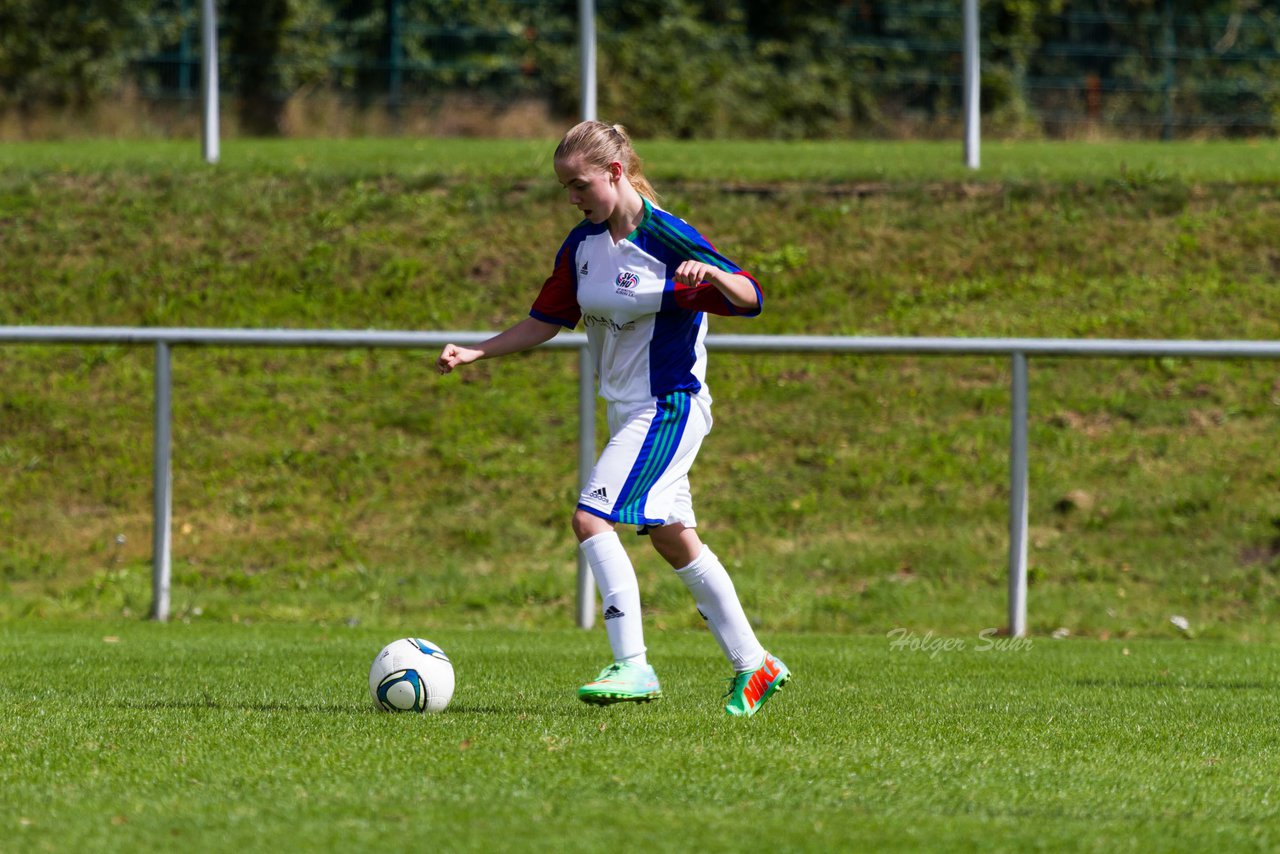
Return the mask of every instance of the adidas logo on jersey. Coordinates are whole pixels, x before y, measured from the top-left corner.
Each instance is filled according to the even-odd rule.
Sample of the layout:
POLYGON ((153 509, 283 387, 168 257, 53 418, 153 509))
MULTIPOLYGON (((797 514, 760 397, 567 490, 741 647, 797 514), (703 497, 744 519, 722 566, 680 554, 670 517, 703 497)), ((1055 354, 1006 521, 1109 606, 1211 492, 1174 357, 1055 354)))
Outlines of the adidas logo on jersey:
POLYGON ((613 605, 610 605, 604 612, 603 618, 607 621, 613 619, 624 617, 625 613, 613 605))
POLYGON ((588 262, 584 261, 580 267, 578 271, 578 275, 583 277, 588 275, 588 262))
POLYGON ((606 488, 602 486, 594 490, 587 494, 587 499, 595 500, 606 503, 609 501, 606 488))

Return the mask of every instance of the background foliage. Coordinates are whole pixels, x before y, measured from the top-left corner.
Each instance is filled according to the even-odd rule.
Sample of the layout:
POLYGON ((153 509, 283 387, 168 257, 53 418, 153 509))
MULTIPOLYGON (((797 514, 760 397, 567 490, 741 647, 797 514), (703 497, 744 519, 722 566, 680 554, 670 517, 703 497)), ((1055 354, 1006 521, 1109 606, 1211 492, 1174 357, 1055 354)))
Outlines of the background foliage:
MULTIPOLYGON (((897 2, 762 0, 599 0, 597 17, 601 112, 646 136, 799 138, 954 134, 961 105, 960 3, 927 0, 897 2)), ((989 0, 981 5, 985 130, 1011 136, 1119 133, 1127 135, 1254 134, 1274 132, 1280 111, 1280 12, 1252 0, 1146 0, 1119 4, 1096 0, 989 0)), ((322 95, 403 119, 409 114, 459 108, 452 95, 499 105, 527 98, 563 118, 578 114, 577 3, 568 0, 228 0, 220 5, 225 94, 234 98, 242 131, 253 134, 279 134, 287 102, 322 95)), ((153 101, 190 104, 196 97, 199 75, 197 4, 191 0, 131 0, 93 4, 70 16, 54 0, 9 0, 0 17, 0 106, 29 112, 43 105, 92 105, 134 86, 153 101)))

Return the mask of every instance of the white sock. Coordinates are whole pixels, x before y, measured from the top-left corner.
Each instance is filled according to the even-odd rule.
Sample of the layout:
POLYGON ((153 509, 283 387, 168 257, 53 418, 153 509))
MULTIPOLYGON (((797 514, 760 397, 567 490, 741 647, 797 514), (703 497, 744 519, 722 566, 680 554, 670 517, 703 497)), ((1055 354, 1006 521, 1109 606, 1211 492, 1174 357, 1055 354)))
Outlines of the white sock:
POLYGON ((638 583, 632 563, 616 532, 610 531, 592 536, 579 544, 588 562, 601 595, 606 631, 616 661, 628 661, 642 665, 647 664, 643 634, 638 583))
POLYGON ((676 572, 692 594, 699 610, 706 620, 713 635, 736 672, 758 669, 764 661, 765 651, 757 639, 748 621, 730 577, 716 555, 705 544, 703 550, 692 563, 676 572))

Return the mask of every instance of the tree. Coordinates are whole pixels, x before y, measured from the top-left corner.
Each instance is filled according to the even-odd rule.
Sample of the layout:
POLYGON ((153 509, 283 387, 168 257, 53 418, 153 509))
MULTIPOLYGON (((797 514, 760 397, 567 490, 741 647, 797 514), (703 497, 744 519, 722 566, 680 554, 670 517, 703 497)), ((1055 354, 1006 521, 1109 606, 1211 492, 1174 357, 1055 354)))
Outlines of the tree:
POLYGON ((119 91, 127 80, 130 56, 155 50, 167 36, 164 27, 142 26, 158 4, 153 0, 87 0, 73 5, 57 0, 6 0, 0 7, 0 107, 15 107, 26 113, 43 106, 83 108, 95 103, 102 95, 119 91))
POLYGON ((226 39, 228 77, 238 98, 238 114, 243 130, 249 134, 270 136, 280 134, 283 106, 297 89, 324 83, 330 74, 330 63, 338 52, 338 41, 332 27, 337 11, 334 4, 325 0, 225 0, 222 24, 226 39))

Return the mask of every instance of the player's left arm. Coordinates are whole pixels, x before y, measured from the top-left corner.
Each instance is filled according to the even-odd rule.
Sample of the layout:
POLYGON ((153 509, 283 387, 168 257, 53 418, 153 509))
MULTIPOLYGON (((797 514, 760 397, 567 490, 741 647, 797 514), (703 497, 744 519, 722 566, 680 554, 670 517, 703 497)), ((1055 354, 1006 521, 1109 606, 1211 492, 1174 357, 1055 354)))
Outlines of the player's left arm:
POLYGON ((704 283, 711 283, 735 308, 748 310, 760 308, 759 291, 751 278, 741 274, 728 272, 712 264, 690 259, 680 263, 676 269, 673 278, 676 283, 692 288, 704 283))

